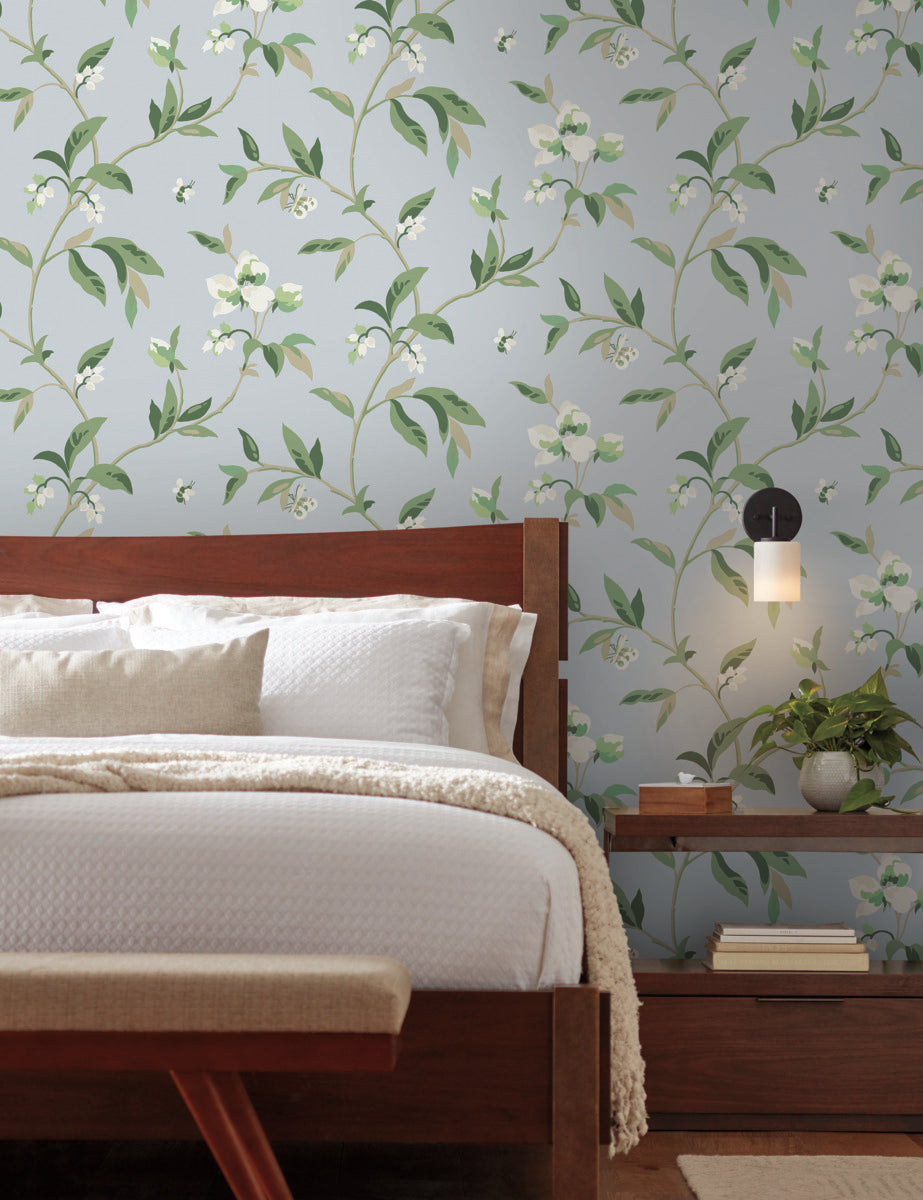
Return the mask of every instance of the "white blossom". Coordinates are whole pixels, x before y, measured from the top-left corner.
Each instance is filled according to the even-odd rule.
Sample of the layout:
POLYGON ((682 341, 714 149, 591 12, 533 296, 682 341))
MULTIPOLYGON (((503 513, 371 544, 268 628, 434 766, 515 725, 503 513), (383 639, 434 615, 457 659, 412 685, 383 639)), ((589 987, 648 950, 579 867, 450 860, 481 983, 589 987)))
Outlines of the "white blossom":
POLYGON ((731 91, 737 91, 739 84, 746 81, 746 64, 728 66, 727 70, 719 72, 717 79, 718 88, 719 92, 725 85, 731 91))
POLYGON ((95 90, 96 84, 103 81, 103 64, 98 64, 94 66, 88 66, 80 72, 76 74, 74 82, 75 88, 83 86, 90 91, 95 90))
POLYGON ((95 366, 88 366, 75 376, 74 383, 75 390, 79 388, 85 388, 90 391, 94 391, 97 384, 103 381, 104 366, 98 364, 95 366))
POLYGON ((216 56, 222 53, 226 50, 232 50, 235 45, 235 40, 228 29, 214 28, 208 31, 209 35, 202 48, 203 52, 211 52, 216 56))
POLYGON ((424 73, 424 64, 426 61, 426 57, 422 52, 422 43, 414 43, 403 50, 400 57, 400 61, 407 63, 409 74, 417 73, 421 75, 424 73))
POLYGON ((223 329, 217 328, 209 330, 207 339, 202 347, 202 352, 210 352, 217 357, 226 350, 230 351, 234 349, 235 343, 229 329, 226 325, 223 329))
POLYGON ((79 506, 79 511, 85 514, 89 525, 97 524, 101 524, 103 519, 102 515, 105 511, 105 507, 100 501, 100 494, 94 493, 84 499, 79 506))
POLYGON ((425 372, 423 364, 427 361, 427 357, 422 352, 422 347, 420 343, 415 343, 412 345, 405 347, 401 355, 401 362, 407 364, 409 374, 413 375, 415 371, 421 375, 425 372))
POLYGON ((85 214, 88 224, 101 224, 102 220, 102 214, 105 210, 106 206, 100 203, 101 197, 99 193, 94 193, 89 196, 82 199, 79 204, 79 210, 85 214))
POLYGON ((410 241, 415 241, 419 235, 425 232, 425 214, 410 215, 396 226, 396 236, 398 239, 405 238, 410 241))
POLYGON ((745 214, 748 210, 748 206, 743 201, 742 193, 738 192, 730 196, 726 196, 721 206, 721 210, 728 214, 729 220, 732 225, 738 223, 742 225, 745 221, 745 214))

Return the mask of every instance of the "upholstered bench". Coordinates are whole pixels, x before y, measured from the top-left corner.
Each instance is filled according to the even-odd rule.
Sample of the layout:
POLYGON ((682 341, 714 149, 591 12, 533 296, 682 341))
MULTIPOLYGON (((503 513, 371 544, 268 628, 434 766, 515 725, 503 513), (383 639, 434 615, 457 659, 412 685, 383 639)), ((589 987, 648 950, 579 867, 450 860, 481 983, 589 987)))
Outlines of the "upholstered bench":
POLYGON ((164 1071, 170 1074, 238 1200, 293 1200, 239 1072, 363 1072, 392 1070, 398 1058, 399 1036, 410 998, 410 981, 405 967, 394 959, 360 956, 43 953, 0 953, 0 1066, 12 1070, 164 1071))

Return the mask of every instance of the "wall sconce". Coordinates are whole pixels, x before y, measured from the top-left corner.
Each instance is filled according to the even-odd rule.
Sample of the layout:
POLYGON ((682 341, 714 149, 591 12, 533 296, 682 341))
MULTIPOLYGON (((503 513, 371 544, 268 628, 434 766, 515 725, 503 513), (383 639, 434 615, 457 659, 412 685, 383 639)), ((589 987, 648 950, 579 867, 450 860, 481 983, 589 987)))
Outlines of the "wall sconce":
POLYGON ((742 525, 754 544, 754 570, 753 599, 757 601, 800 601, 800 545, 793 540, 801 527, 802 513, 796 498, 784 489, 766 488, 753 493, 744 505, 742 525))

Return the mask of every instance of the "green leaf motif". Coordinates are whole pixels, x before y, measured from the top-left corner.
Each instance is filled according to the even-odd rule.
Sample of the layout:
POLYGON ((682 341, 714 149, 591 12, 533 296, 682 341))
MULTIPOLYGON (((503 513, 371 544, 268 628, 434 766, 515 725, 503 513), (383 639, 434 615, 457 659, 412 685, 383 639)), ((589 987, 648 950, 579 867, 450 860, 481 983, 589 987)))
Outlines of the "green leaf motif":
POLYGON ((735 871, 730 867, 722 855, 717 852, 712 852, 711 859, 711 867, 713 876, 729 895, 745 904, 749 903, 749 891, 745 880, 735 871))
POLYGON ((672 569, 675 567, 675 557, 673 552, 670 547, 661 542, 655 541, 647 536, 641 538, 633 539, 633 544, 637 545, 650 553, 659 561, 664 565, 672 569))
POLYGON ((219 238, 205 233, 201 231, 192 230, 188 232, 201 246, 215 253, 224 255, 225 251, 223 243, 219 238))
POLYGON ((73 128, 66 141, 63 150, 63 157, 67 171, 69 174, 74 161, 79 152, 89 145, 105 121, 106 117, 95 117, 79 123, 73 128))
POLYGON ((16 242, 4 237, 0 237, 0 248, 12 256, 17 262, 26 267, 31 268, 33 264, 33 260, 31 252, 28 247, 21 243, 16 242))
POLYGON ((350 118, 354 117, 355 113, 353 104, 349 96, 344 93, 323 86, 310 89, 312 93, 331 104, 336 110, 350 118))
POLYGON ((749 591, 747 583, 741 575, 730 566, 722 554, 717 550, 711 550, 711 565, 712 575, 730 595, 742 601, 745 605, 749 603, 749 591))
POLYGON ((640 703, 657 703, 661 702, 674 694, 672 690, 663 688, 647 690, 642 689, 631 691, 621 698, 620 704, 625 705, 632 705, 640 703))
POLYGON ((311 389, 311 394, 315 395, 329 403, 336 409, 344 415, 350 418, 354 418, 354 410, 353 405, 349 397, 342 393, 333 391, 325 387, 311 389))
POLYGON ((76 250, 68 250, 68 261, 69 271, 72 277, 86 293, 105 305, 106 301, 106 289, 102 278, 86 264, 76 250))
POLYGON ((411 17, 407 23, 407 27, 415 30, 424 36, 437 40, 444 40, 450 43, 454 43, 454 35, 450 25, 442 15, 431 13, 418 13, 411 17))
POLYGON ((394 314, 398 306, 411 295, 427 270, 427 267, 415 267, 398 275, 392 283, 386 296, 384 306, 389 321, 393 319, 394 314))
POLYGON ((671 248, 665 243, 654 240, 648 237, 632 238, 633 243, 652 254, 661 262, 670 268, 675 267, 675 255, 671 248))
POLYGON ((132 484, 129 475, 119 466, 109 463, 102 463, 90 467, 86 473, 86 478, 90 479, 106 489, 123 491, 129 494, 133 494, 132 484))
POLYGON ((283 140, 295 165, 304 173, 312 177, 319 176, 319 170, 315 168, 315 163, 304 142, 291 128, 283 123, 283 140))
POLYGON ((124 191, 131 194, 133 189, 130 177, 125 170, 115 164, 107 163, 100 163, 90 166, 86 173, 86 177, 110 189, 124 191))
POLYGON ((99 430, 105 422, 106 417, 97 417, 80 423, 72 430, 65 443, 63 457, 67 473, 69 474, 76 456, 92 442, 99 430))
POLYGON ((426 154, 428 147, 427 136, 422 126, 408 114, 402 105, 395 99, 390 99, 390 114, 391 124, 408 143, 426 154))
POLYGON ((400 511, 397 524, 402 525, 407 519, 415 519, 421 515, 429 505, 432 500, 435 493, 435 487, 426 492, 416 496, 407 501, 403 506, 400 511))
POLYGON ((411 417, 395 398, 390 401, 390 417, 392 426, 408 444, 419 450, 425 455, 428 450, 428 443, 425 430, 411 417))
POLYGON ((428 338, 454 343, 454 335, 450 325, 443 317, 429 313, 421 313, 411 318, 407 325, 408 328, 413 330, 428 338))
MULTIPOLYGON (((316 467, 316 456, 313 451, 309 453, 305 444, 297 434, 287 426, 283 424, 283 440, 295 465, 305 474, 312 477, 318 477, 321 469, 316 467)), ((315 442, 315 445, 319 453, 319 444, 315 442)))
POLYGON ((749 290, 745 279, 736 269, 732 268, 723 255, 716 248, 710 251, 711 259, 711 267, 713 276, 729 294, 740 300, 746 305, 749 301, 749 290))

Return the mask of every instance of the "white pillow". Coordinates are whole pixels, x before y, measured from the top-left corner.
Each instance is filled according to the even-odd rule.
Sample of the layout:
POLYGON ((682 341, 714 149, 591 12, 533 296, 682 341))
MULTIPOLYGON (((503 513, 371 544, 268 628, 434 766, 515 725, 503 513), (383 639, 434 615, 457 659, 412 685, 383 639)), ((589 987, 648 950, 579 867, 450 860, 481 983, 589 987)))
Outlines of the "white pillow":
POLYGON ((120 620, 112 618, 78 622, 72 617, 50 617, 43 619, 32 619, 8 623, 0 621, 0 649, 20 651, 43 650, 106 650, 130 648, 131 642, 120 620))
POLYGON ((70 613, 93 613, 93 601, 89 599, 67 599, 37 596, 30 594, 0 594, 0 614, 20 614, 28 612, 39 612, 51 615, 58 615, 70 613))
POLYGON ((291 617, 268 617, 197 606, 180 606, 156 602, 147 607, 144 620, 163 628, 186 630, 245 630, 253 628, 273 628, 277 623, 294 621, 318 625, 450 621, 458 626, 458 659, 453 693, 446 707, 449 746, 489 753, 482 701, 484 658, 492 606, 475 602, 450 601, 425 608, 395 608, 334 611, 291 617))
MULTIPOLYGON (((392 623, 309 623, 299 618, 284 618, 274 621, 263 619, 247 624, 245 628, 269 628, 269 641, 265 658, 261 704, 265 734, 409 742, 448 745, 447 707, 453 691, 458 655, 459 626, 452 622, 411 621, 392 623)), ((171 629, 147 625, 130 627, 131 643, 141 649, 174 649, 225 641, 240 635, 241 625, 211 625, 196 629, 171 629)))
POLYGON ((371 620, 381 619, 383 610, 411 613, 410 619, 440 617, 469 625, 472 639, 461 647, 455 697, 449 707, 450 745, 483 752, 515 762, 512 746, 518 713, 521 679, 531 644, 536 618, 518 607, 459 599, 444 599, 404 594, 353 598, 260 596, 256 597, 190 596, 157 594, 123 602, 100 602, 97 607, 106 614, 123 614, 134 624, 183 624, 182 612, 193 612, 189 619, 194 626, 203 620, 202 611, 208 609, 210 619, 246 614, 277 618, 298 615, 368 613, 371 620))

